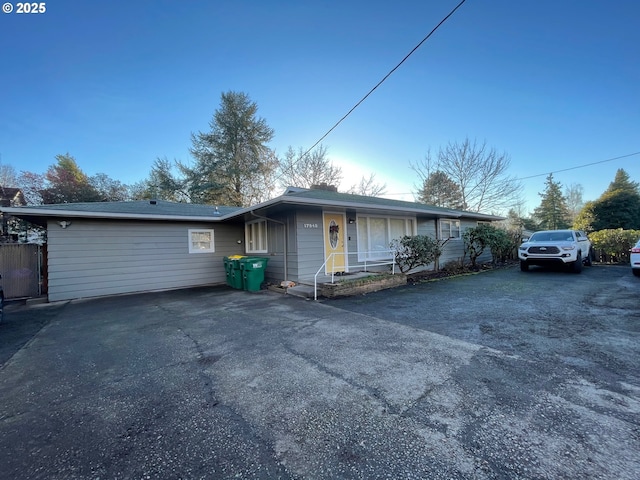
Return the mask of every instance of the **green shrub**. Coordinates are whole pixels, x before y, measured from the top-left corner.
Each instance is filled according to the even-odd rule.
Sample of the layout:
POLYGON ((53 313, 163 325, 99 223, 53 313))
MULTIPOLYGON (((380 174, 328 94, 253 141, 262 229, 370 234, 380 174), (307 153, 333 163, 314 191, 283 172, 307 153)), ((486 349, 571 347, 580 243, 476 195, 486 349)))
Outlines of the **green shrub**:
POLYGON ((588 235, 594 249, 603 256, 605 260, 619 261, 628 258, 629 249, 637 242, 640 237, 640 230, 625 230, 621 229, 606 229, 593 232, 588 235))
POLYGON ((483 254, 486 249, 490 249, 492 256, 492 260, 494 264, 499 260, 504 261, 510 254, 514 247, 514 239, 504 230, 489 224, 481 224, 476 227, 470 228, 464 232, 463 237, 465 251, 465 255, 468 254, 470 259, 472 268, 475 268, 477 259, 483 254))
POLYGON ((392 241, 390 247, 395 253, 395 261, 402 273, 405 273, 415 268, 428 265, 436 261, 442 255, 442 243, 426 235, 418 235, 414 236, 406 236, 392 241))

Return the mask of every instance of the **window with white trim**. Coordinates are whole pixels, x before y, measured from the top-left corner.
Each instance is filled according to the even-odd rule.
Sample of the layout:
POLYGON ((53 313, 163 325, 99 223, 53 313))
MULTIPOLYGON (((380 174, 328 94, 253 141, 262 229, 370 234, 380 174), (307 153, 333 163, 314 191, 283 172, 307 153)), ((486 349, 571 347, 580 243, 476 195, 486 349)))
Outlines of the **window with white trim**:
POLYGON ((446 219, 440 219, 440 227, 441 239, 461 239, 460 220, 446 219))
POLYGON ((215 251, 214 242, 214 229, 188 229, 189 249, 189 253, 211 253, 215 251))
POLYGON ((267 253, 267 221, 262 219, 254 221, 245 224, 245 244, 247 253, 267 253))
POLYGON ((408 235, 411 236, 415 235, 415 230, 416 222, 415 218, 391 217, 369 216, 357 216, 357 232, 358 260, 361 261, 373 259, 391 259, 390 244, 392 240, 408 235))

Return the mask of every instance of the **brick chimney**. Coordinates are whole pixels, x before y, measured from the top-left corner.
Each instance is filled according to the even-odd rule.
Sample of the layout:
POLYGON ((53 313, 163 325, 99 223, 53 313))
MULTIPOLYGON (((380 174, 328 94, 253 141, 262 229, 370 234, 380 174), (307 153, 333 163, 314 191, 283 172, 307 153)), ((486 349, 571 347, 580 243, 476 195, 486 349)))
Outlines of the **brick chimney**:
POLYGON ((328 185, 327 183, 322 183, 320 184, 312 185, 310 190, 321 190, 333 192, 337 192, 337 187, 332 185, 328 185))

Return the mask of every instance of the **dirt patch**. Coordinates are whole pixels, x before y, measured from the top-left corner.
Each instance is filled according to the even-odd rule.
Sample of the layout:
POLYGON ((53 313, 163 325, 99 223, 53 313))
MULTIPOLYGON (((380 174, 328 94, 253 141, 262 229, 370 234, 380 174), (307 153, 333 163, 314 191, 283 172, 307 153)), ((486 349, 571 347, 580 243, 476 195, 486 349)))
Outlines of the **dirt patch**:
POLYGON ((510 260, 508 261, 495 264, 489 263, 478 264, 474 269, 469 265, 453 267, 449 266, 438 271, 421 271, 407 274, 407 284, 418 284, 450 277, 477 273, 490 270, 512 268, 519 264, 517 260, 510 260))

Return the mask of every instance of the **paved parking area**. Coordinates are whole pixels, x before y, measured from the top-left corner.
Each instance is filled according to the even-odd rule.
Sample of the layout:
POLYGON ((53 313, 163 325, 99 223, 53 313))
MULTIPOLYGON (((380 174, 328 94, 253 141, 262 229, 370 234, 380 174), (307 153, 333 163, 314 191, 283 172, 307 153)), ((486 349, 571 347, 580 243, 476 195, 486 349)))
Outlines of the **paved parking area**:
POLYGON ((45 324, 30 340, 17 334, 15 342, 0 342, 0 464, 5 478, 445 478, 449 479, 548 478, 637 479, 640 468, 640 282, 626 268, 596 266, 578 275, 535 270, 526 274, 512 269, 400 288, 350 299, 316 303, 265 291, 253 295, 216 287, 8 309, 0 335, 18 325, 45 324))

